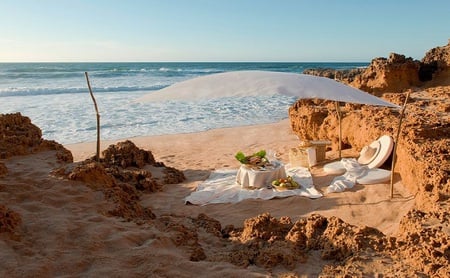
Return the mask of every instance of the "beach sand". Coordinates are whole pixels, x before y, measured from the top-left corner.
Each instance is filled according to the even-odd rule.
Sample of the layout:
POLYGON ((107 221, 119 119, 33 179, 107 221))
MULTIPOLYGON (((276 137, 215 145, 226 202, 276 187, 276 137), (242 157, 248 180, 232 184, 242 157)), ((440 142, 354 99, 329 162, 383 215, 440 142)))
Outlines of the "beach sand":
MULTIPOLYGON (((405 189, 400 180, 394 185, 396 196, 396 200, 390 200, 389 195, 390 184, 359 185, 345 192, 330 194, 323 198, 315 200, 303 197, 293 197, 268 201, 255 200, 233 204, 198 206, 184 205, 183 199, 195 190, 198 183, 206 179, 212 171, 219 169, 239 169, 240 163, 233 157, 237 152, 252 153, 262 149, 275 151, 279 159, 287 165, 289 161, 289 150, 299 145, 299 140, 290 128, 288 119, 271 124, 218 129, 197 133, 129 138, 139 148, 150 150, 157 160, 184 172, 188 180, 180 186, 167 185, 162 192, 151 194, 143 198, 143 202, 161 214, 177 213, 188 216, 204 213, 220 221, 224 225, 231 224, 241 227, 244 220, 264 212, 269 212, 273 217, 289 216, 293 219, 306 216, 312 213, 319 213, 325 216, 336 216, 353 225, 374 227, 389 235, 395 233, 402 216, 412 208, 414 197, 405 189)), ((89 143, 75 144, 65 146, 73 153, 75 161, 83 160, 95 154, 96 145, 94 141, 89 143)), ((327 187, 335 176, 326 174, 322 169, 323 163, 311 168, 314 184, 318 190, 324 193, 327 187)), ((350 149, 343 152, 344 157, 356 157, 359 153, 350 149)), ((328 152, 327 158, 331 161, 337 158, 337 152, 328 152)), ((108 146, 124 140, 102 142, 102 149, 108 146)))
MULTIPOLYGON (((53 277, 57 276, 74 277, 231 277, 317 277, 327 265, 334 265, 334 260, 324 260, 320 251, 311 250, 308 255, 294 264, 279 263, 275 268, 264 267, 260 264, 241 265, 229 262, 239 260, 239 246, 247 246, 244 242, 231 245, 205 227, 192 226, 192 223, 206 217, 219 221, 222 229, 232 224, 235 228, 243 227, 246 220, 266 213, 275 218, 290 217, 292 222, 316 214, 328 217, 337 217, 352 225, 373 227, 388 235, 396 235, 401 218, 414 206, 414 196, 404 188, 400 179, 395 182, 395 199, 389 200, 389 184, 357 185, 352 189, 341 193, 328 194, 318 200, 298 196, 269 200, 247 200, 234 204, 186 205, 183 200, 213 171, 219 169, 237 169, 240 163, 233 157, 238 150, 248 153, 262 149, 275 151, 282 162, 289 163, 289 149, 298 145, 299 141, 290 129, 289 120, 271 124, 219 129, 196 133, 159 136, 128 138, 139 147, 152 152, 155 160, 184 172, 187 181, 177 184, 167 184, 158 192, 141 194, 140 205, 151 209, 156 218, 150 221, 127 221, 119 217, 106 216, 104 212, 112 206, 101 191, 92 189, 82 182, 67 180, 50 173, 62 164, 56 160, 55 151, 44 151, 24 156, 15 156, 4 161, 9 173, 2 178, 0 186, 1 203, 21 216, 20 226, 8 239, 8 234, 1 233, 0 277, 53 277), (203 248, 206 259, 196 259, 192 248, 203 248)), ((64 146, 72 152, 75 161, 81 161, 95 154, 95 142, 64 146)), ((325 175, 320 165, 311 169, 315 186, 323 193, 333 177, 325 175)), ((356 150, 347 150, 343 156, 355 156, 356 150)), ((367 267, 367 271, 376 272, 373 261, 367 267)), ((117 141, 103 141, 102 149, 117 141)), ((336 153, 330 152, 326 155, 331 159, 336 158, 336 153)))

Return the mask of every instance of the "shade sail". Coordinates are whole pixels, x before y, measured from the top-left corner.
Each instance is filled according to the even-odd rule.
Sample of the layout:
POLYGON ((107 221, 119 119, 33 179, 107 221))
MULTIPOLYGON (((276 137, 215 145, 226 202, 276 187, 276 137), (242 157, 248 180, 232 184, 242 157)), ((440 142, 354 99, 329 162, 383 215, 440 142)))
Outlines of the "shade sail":
POLYGON ((225 97, 268 96, 277 94, 295 97, 299 99, 320 99, 336 101, 398 108, 399 106, 367 93, 334 80, 328 78, 302 74, 281 72, 261 71, 233 71, 202 76, 176 83, 160 90, 149 93, 137 100, 142 102, 170 100, 190 100, 188 101, 215 99, 225 97))

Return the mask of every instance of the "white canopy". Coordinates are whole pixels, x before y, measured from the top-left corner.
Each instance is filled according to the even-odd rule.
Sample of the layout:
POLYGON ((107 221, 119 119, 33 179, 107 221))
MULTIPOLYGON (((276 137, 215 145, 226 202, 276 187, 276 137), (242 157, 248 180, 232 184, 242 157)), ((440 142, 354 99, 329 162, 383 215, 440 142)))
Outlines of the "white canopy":
POLYGON ((137 100, 143 102, 169 100, 204 100, 225 97, 242 97, 249 96, 274 95, 279 94, 289 96, 298 97, 298 99, 320 99, 363 104, 392 107, 398 108, 399 106, 383 100, 360 90, 328 78, 302 74, 293 73, 262 71, 233 71, 203 76, 180 82, 159 90, 150 93, 137 100))

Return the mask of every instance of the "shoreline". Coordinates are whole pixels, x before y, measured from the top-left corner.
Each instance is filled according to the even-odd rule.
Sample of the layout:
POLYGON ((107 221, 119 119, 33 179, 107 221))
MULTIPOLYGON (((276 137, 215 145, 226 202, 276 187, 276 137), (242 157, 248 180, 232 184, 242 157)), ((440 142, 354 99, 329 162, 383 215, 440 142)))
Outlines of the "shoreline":
MULTIPOLYGON (((229 132, 235 134, 247 132, 248 133, 253 133, 257 131, 257 129, 270 128, 282 129, 289 128, 286 132, 287 134, 291 133, 289 142, 292 144, 299 141, 296 135, 290 130, 289 123, 289 118, 287 118, 276 122, 263 124, 257 124, 211 129, 203 131, 190 132, 171 134, 137 136, 111 140, 100 140, 100 153, 110 145, 119 142, 129 140, 136 144, 140 148, 154 152, 148 148, 152 146, 157 147, 161 147, 161 144, 158 144, 158 140, 164 141, 169 140, 178 141, 175 139, 179 137, 200 138, 205 135, 218 136, 222 136, 229 132)), ((71 151, 74 157, 74 163, 88 158, 95 155, 96 151, 96 141, 89 141, 85 142, 67 144, 63 144, 64 147, 71 151)), ((232 142, 232 144, 237 144, 237 142, 232 142)), ((194 143, 196 140, 192 140, 194 143)))

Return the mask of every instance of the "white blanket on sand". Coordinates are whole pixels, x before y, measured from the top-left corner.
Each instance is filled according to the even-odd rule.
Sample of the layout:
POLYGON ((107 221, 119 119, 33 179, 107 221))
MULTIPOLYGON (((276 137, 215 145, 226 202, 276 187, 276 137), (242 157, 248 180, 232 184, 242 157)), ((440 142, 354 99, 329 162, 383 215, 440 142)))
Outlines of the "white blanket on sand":
POLYGON ((186 204, 203 205, 217 203, 236 203, 246 199, 259 199, 268 200, 274 198, 279 198, 293 196, 302 196, 312 198, 319 198, 324 196, 314 187, 310 171, 307 168, 299 167, 286 169, 286 174, 291 176, 301 185, 299 189, 292 190, 278 191, 275 189, 263 188, 250 190, 242 188, 236 181, 237 170, 217 170, 212 172, 208 179, 198 185, 196 190, 184 199, 186 204))

